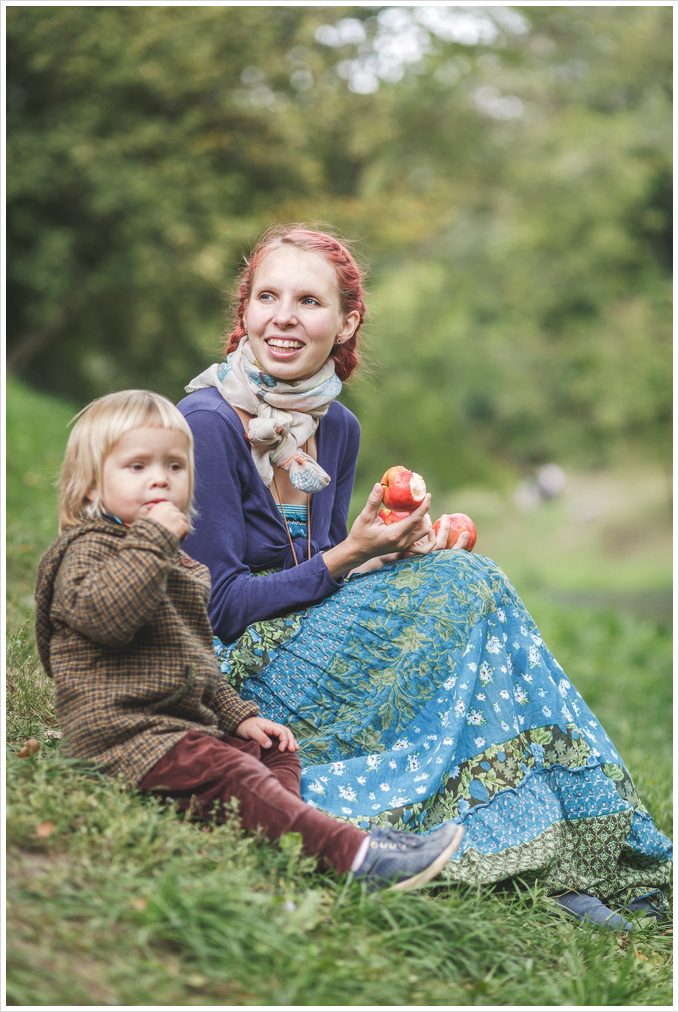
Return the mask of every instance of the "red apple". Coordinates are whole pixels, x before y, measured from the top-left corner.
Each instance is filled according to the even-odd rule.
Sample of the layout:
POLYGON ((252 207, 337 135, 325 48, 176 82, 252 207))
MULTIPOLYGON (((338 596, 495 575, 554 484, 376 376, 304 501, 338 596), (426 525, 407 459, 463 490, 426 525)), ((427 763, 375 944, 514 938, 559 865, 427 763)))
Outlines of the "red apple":
POLYGON ((387 525, 391 525, 407 518, 410 516, 410 512, 395 511, 384 506, 382 506, 378 513, 379 518, 387 525))
POLYGON ((410 512, 421 504, 426 494, 426 486, 422 476, 400 465, 396 465, 386 471, 381 480, 383 488, 383 502, 386 507, 393 510, 410 512))
MULTIPOLYGON (((477 537, 477 529, 470 517, 463 513, 448 514, 450 521, 450 526, 446 548, 453 548, 461 534, 466 530, 469 535, 467 543, 464 547, 468 551, 472 551, 476 543, 477 537)), ((441 523, 442 517, 433 524, 434 532, 438 535, 439 528, 441 523)))

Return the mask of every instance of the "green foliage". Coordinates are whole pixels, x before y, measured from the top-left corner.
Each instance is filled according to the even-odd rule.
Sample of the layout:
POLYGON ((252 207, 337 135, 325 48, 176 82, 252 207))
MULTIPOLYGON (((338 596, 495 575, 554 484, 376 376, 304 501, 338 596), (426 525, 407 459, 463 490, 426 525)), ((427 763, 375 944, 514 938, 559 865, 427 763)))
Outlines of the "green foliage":
POLYGON ((273 220, 327 221, 355 240, 370 267, 371 315, 365 340, 368 374, 344 392, 365 423, 359 483, 363 489, 398 459, 424 473, 433 489, 479 480, 501 484, 517 469, 550 459, 600 466, 628 456, 667 460, 671 436, 672 102, 672 9, 665 7, 364 8, 254 7, 141 7, 9 7, 7 11, 7 132, 8 362, 31 383, 80 401, 118 386, 151 386, 177 400, 189 378, 219 354, 222 306, 241 257, 258 233, 273 220))
POLYGON ((12 591, 7 604, 7 622, 12 623, 18 610, 19 619, 32 606, 36 561, 55 537, 58 529, 57 504, 59 474, 68 434, 68 423, 77 411, 57 398, 46 398, 10 378, 6 388, 6 420, 8 436, 6 481, 7 544, 11 549, 7 554, 7 579, 12 591))

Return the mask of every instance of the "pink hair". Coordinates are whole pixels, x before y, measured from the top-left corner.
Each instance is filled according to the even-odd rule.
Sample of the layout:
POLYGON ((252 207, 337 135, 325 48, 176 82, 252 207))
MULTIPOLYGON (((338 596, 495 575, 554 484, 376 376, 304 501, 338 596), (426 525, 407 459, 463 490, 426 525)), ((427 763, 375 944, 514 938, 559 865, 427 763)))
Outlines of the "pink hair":
POLYGON ((349 378, 359 364, 358 347, 361 327, 366 313, 362 273, 354 258, 344 243, 328 233, 314 230, 295 224, 273 226, 264 233, 255 246, 240 275, 237 294, 236 323, 233 330, 227 336, 224 354, 232 353, 246 334, 244 315, 251 293, 255 273, 263 258, 274 249, 283 245, 290 245, 305 251, 317 253, 325 257, 335 269, 338 284, 341 308, 344 313, 359 311, 359 323, 352 337, 341 344, 336 344, 331 351, 338 377, 343 381, 349 378))

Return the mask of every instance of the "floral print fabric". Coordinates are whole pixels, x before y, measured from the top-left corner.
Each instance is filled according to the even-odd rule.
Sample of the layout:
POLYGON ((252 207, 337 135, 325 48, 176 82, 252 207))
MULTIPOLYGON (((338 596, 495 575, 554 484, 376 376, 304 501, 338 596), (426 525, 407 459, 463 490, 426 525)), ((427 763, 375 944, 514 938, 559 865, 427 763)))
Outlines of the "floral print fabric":
POLYGON ((334 595, 306 611, 252 625, 235 644, 215 643, 222 670, 245 698, 254 699, 267 716, 291 726, 301 744, 303 798, 309 803, 364 827, 382 821, 426 832, 449 818, 465 825, 464 843, 449 864, 448 876, 463 881, 497 881, 515 874, 538 879, 553 888, 587 889, 604 899, 669 882, 671 842, 658 831, 639 800, 627 770, 608 735, 544 643, 535 624, 503 571, 487 557, 460 551, 441 551, 388 565, 380 571, 353 577, 334 595), (590 849, 598 856, 592 865, 590 849))

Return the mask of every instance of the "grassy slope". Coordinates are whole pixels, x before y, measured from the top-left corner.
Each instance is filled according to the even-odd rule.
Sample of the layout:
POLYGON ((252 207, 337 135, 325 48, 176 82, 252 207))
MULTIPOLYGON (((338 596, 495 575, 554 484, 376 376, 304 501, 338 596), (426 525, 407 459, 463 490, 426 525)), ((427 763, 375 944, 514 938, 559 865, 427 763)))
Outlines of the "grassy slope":
MULTIPOLYGON (((31 595, 36 561, 55 533, 54 486, 72 408, 8 384, 8 928, 8 1001, 25 1005, 175 1004, 180 1005, 663 1005, 671 1002, 671 936, 656 928, 621 937, 576 924, 555 913, 539 890, 483 890, 437 887, 419 895, 368 895, 319 874, 298 852, 294 837, 273 848, 229 825, 205 832, 181 822, 155 801, 132 796, 61 756, 51 704, 51 687, 38 671, 30 623, 31 595), (17 759, 18 746, 31 734, 43 742, 37 759, 17 759)), ((606 545, 606 519, 587 530, 588 556, 573 559, 568 500, 523 523, 514 515, 475 513, 500 547, 494 553, 516 580, 549 643, 624 754, 643 798, 664 831, 671 832, 671 628, 667 620, 638 617, 637 597, 667 592, 669 577, 659 552, 628 551, 623 590, 635 596, 617 600, 619 572, 592 545, 606 545), (549 585, 575 590, 592 587, 614 595, 615 608, 561 607, 541 590, 549 585), (536 545, 545 532, 550 536, 548 555, 536 545)), ((635 483, 629 474, 623 487, 635 502, 655 486, 651 476, 635 483)))

